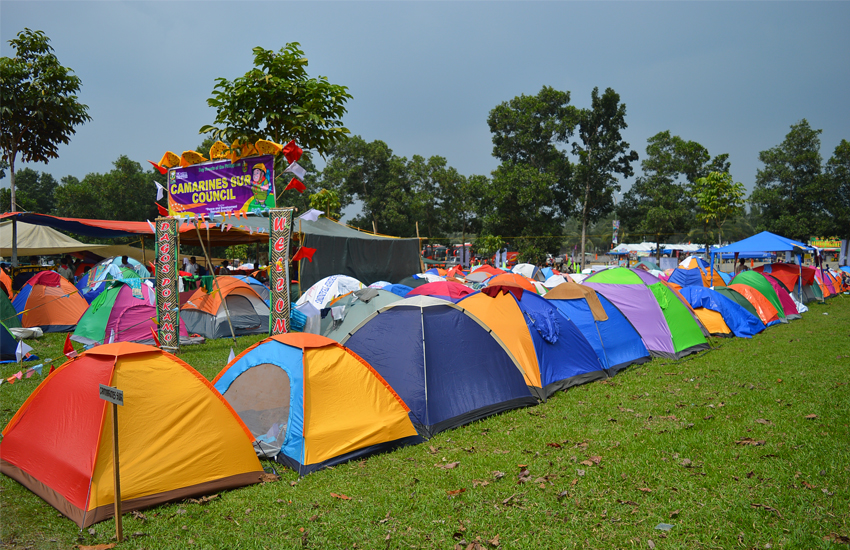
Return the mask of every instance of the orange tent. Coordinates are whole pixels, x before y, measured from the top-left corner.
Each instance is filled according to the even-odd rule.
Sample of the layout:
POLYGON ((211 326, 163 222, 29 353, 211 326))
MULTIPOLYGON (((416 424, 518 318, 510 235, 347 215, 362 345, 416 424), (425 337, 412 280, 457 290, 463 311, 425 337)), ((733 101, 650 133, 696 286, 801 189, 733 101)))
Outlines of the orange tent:
POLYGON ((27 328, 39 327, 45 332, 65 332, 72 331, 82 316, 88 308, 88 304, 72 283, 53 271, 43 271, 30 278, 17 294, 13 302, 14 309, 20 314, 22 326, 27 328))
POLYGON ((113 446, 112 405, 99 397, 99 385, 114 386, 124 392, 124 405, 118 407, 121 507, 125 512, 259 482, 263 471, 252 447, 253 436, 225 400, 202 375, 176 357, 152 346, 123 342, 95 347, 59 367, 32 393, 5 428, 0 448, 0 471, 26 487, 83 528, 114 515, 113 446))
POLYGON ((736 291, 745 297, 753 306, 756 310, 760 319, 765 325, 774 324, 780 321, 779 315, 775 307, 758 291, 752 287, 742 284, 732 284, 727 287, 736 291))
POLYGON ((222 338, 231 336, 228 315, 235 335, 267 333, 270 311, 269 307, 248 283, 236 277, 228 276, 217 277, 218 289, 214 284, 210 293, 204 288, 198 289, 181 307, 181 318, 185 323, 187 331, 191 334, 197 333, 206 338, 222 338), (227 310, 226 312, 221 300, 225 300, 227 310))
POLYGON ((523 289, 536 294, 537 292, 533 283, 527 278, 521 275, 513 273, 503 273, 505 274, 497 275, 488 281, 488 286, 510 286, 519 287, 523 289))

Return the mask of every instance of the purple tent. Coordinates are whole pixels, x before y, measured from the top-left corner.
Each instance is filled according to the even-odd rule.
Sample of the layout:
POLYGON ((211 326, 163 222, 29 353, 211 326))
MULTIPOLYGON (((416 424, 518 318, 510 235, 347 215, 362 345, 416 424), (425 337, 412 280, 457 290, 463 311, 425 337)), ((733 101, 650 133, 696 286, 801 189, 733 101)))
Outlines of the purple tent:
MULTIPOLYGON (((676 356, 671 334, 667 322, 659 305, 653 293, 647 286, 640 284, 618 284, 585 282, 584 284, 601 294, 616 306, 631 323, 638 332, 647 348, 653 356, 670 357, 676 356)), ((645 273, 649 276, 655 278, 651 274, 645 273)))

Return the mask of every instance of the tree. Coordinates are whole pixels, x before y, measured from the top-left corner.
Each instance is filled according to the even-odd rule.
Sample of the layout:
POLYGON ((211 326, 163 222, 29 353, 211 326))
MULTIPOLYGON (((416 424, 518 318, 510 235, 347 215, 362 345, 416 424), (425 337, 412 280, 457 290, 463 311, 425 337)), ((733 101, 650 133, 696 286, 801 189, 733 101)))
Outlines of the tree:
POLYGON ((54 193, 58 184, 51 174, 44 172, 39 172, 27 167, 17 172, 16 177, 17 196, 16 200, 21 209, 28 211, 52 215, 54 207, 54 193))
POLYGON ((415 221, 413 217, 416 201, 413 183, 408 176, 406 159, 395 155, 386 143, 378 140, 368 143, 359 136, 355 136, 333 146, 329 153, 328 160, 318 183, 325 188, 337 192, 342 209, 359 200, 362 204, 362 213, 351 221, 351 225, 367 230, 401 236, 415 235, 415 221))
POLYGON ((214 125, 203 126, 199 131, 230 144, 237 140, 244 143, 266 138, 278 143, 294 139, 302 149, 314 150, 324 155, 336 144, 344 140, 349 131, 342 125, 341 118, 346 112, 345 103, 352 97, 345 86, 330 84, 326 77, 310 78, 307 73, 308 61, 298 43, 292 42, 277 52, 259 47, 254 48, 254 68, 232 81, 219 77, 207 104, 217 110, 214 125))
POLYGON ((570 211, 574 196, 571 187, 572 166, 566 153, 562 148, 568 144, 577 122, 577 110, 569 104, 571 93, 544 86, 536 96, 521 95, 492 109, 488 117, 488 124, 493 135, 493 156, 502 162, 493 175, 492 183, 488 187, 485 202, 490 207, 482 222, 485 234, 522 237, 513 242, 524 259, 538 261, 545 257, 545 253, 559 245, 557 237, 543 238, 559 231, 565 213, 570 211))
MULTIPOLYGON (((14 58, 0 57, 0 146, 3 158, 10 166, 11 211, 17 211, 15 203, 15 163, 19 153, 22 161, 48 163, 50 159, 58 158, 58 144, 68 144, 76 126, 90 120, 87 106, 80 103, 77 96, 82 82, 71 70, 61 65, 49 44, 49 39, 43 32, 25 29, 9 42, 17 53, 14 58)), ((13 265, 17 265, 16 251, 12 259, 13 265)), ((13 219, 13 230, 16 238, 16 226, 13 219)))
POLYGON ((765 166, 757 171, 755 187, 749 201, 760 207, 763 213, 761 228, 788 237, 803 241, 822 232, 827 224, 825 218, 823 184, 819 136, 823 130, 813 130, 805 118, 792 126, 781 145, 759 153, 759 159, 765 166))
POLYGON ((158 214, 154 201, 157 189, 153 182, 160 174, 152 170, 145 173, 139 163, 122 155, 113 163, 115 168, 106 174, 90 173, 81 182, 75 178, 63 178, 63 185, 57 187, 55 193, 56 213, 61 216, 81 218, 134 221, 142 221, 155 218, 158 214))
POLYGON ((829 216, 829 225, 822 236, 836 236, 842 239, 850 239, 850 142, 842 140, 827 163, 825 171, 825 188, 823 192, 825 199, 825 209, 829 216))
POLYGON ((626 106, 620 103, 619 95, 609 87, 600 98, 597 87, 592 92, 591 109, 582 109, 578 116, 578 135, 581 142, 572 142, 572 153, 578 156, 578 161, 574 167, 573 176, 580 206, 580 217, 582 226, 581 245, 581 268, 585 266, 585 253, 588 223, 596 222, 600 218, 614 210, 613 193, 620 190, 616 174, 626 178, 634 174, 630 164, 637 161, 639 155, 634 151, 629 149, 629 144, 623 140, 620 132, 628 126, 625 122, 626 106))
POLYGON ((745 202, 745 189, 742 183, 733 181, 732 176, 725 172, 712 172, 707 176, 696 180, 693 190, 693 195, 696 200, 698 209, 697 219, 707 225, 712 224, 718 228, 718 246, 722 246, 722 227, 730 218, 742 213, 745 202))
POLYGON ((707 176, 711 171, 729 171, 728 155, 719 155, 712 159, 706 148, 694 141, 687 141, 671 134, 669 130, 660 132, 648 139, 645 157, 641 163, 643 175, 637 178, 631 189, 626 193, 617 209, 623 231, 652 235, 658 245, 656 257, 660 257, 662 238, 687 233, 695 217, 696 205, 691 188, 699 178, 707 176))
POLYGON ((322 217, 325 217, 338 220, 340 217, 340 202, 336 192, 327 189, 323 189, 318 192, 309 196, 311 208, 323 211, 322 217))

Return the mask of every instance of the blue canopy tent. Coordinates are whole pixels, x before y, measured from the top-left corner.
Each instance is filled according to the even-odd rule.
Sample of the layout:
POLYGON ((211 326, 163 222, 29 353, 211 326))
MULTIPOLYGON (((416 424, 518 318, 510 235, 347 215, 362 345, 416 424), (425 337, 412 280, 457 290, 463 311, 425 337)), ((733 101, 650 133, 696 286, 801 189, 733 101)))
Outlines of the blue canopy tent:
MULTIPOLYGON (((791 252, 795 254, 798 266, 802 267, 802 253, 807 252, 817 252, 817 249, 804 243, 765 231, 724 247, 711 250, 711 271, 713 276, 716 254, 733 254, 736 260, 742 253, 767 252, 791 252)), ((802 286, 798 285, 798 292, 802 302, 802 286)))

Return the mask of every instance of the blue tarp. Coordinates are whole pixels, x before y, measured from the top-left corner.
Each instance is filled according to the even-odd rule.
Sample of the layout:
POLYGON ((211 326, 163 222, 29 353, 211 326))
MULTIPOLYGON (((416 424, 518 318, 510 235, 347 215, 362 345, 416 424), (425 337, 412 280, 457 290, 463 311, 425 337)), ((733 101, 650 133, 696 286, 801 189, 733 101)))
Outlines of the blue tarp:
POLYGON ((426 437, 507 410, 537 404, 526 384, 523 373, 501 344, 469 314, 453 304, 428 297, 416 297, 396 302, 383 308, 354 332, 343 344, 369 363, 386 381, 410 408, 412 417, 422 435, 426 437))
POLYGON ((798 241, 777 235, 767 231, 764 231, 750 237, 723 247, 712 249, 712 255, 719 253, 728 253, 765 252, 796 251, 810 251, 815 249, 806 244, 798 241))
POLYGON ((765 325, 759 319, 737 303, 714 290, 699 286, 701 287, 683 287, 680 292, 693 308, 705 308, 720 313, 724 321, 736 337, 749 338, 765 329, 765 325))

